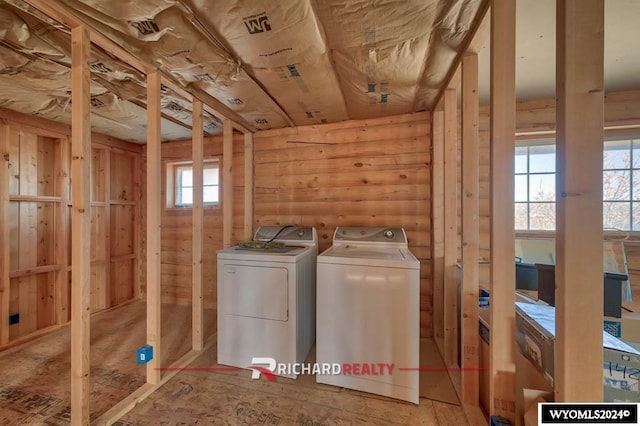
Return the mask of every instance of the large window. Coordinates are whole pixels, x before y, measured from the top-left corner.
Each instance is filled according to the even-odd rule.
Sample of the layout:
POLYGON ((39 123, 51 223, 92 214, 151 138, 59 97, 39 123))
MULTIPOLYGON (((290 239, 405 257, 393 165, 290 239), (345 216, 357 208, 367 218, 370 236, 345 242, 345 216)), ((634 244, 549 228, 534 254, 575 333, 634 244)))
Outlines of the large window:
POLYGON ((613 141, 605 143, 603 175, 603 207, 604 227, 626 230, 640 230, 640 140, 613 141))
MULTIPOLYGON (((546 142, 516 146, 515 161, 515 228, 519 230, 555 230, 555 145, 546 142)), ((617 140, 604 142, 603 165, 603 229, 614 229, 640 231, 640 140, 617 140)))
MULTIPOLYGON (((171 162, 167 164, 167 207, 191 207, 193 203, 193 167, 191 162, 171 162)), ((219 202, 219 164, 217 160, 205 160, 203 167, 203 201, 205 205, 217 205, 219 202)))
POLYGON ((555 230, 555 144, 533 144, 526 146, 520 146, 516 147, 515 166, 515 228, 526 230, 555 230))

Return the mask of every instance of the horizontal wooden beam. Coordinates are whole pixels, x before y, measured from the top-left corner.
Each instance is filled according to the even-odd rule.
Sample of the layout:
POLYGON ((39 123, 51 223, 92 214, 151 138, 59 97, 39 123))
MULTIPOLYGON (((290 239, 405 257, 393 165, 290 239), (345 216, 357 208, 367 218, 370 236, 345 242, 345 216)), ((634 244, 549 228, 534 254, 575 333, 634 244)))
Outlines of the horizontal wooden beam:
POLYGON ((53 203, 57 203, 62 202, 62 197, 49 196, 25 195, 9 195, 9 202, 32 202, 53 203))
POLYGON ((111 425, 118 421, 123 416, 130 411, 137 405, 162 386, 195 360, 206 351, 212 348, 215 341, 211 339, 206 342, 201 351, 196 351, 192 350, 175 362, 169 367, 165 369, 161 380, 156 384, 146 383, 95 420, 95 425, 111 425))
POLYGON ((43 273, 54 272, 62 269, 62 265, 45 265, 47 266, 42 266, 31 268, 18 270, 9 272, 9 278, 17 278, 25 276, 34 275, 43 273))

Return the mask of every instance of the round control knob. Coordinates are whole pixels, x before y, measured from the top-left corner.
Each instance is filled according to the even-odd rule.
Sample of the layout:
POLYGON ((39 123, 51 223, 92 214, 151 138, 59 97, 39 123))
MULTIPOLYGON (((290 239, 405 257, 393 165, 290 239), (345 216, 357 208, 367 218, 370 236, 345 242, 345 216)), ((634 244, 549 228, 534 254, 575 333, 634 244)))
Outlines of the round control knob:
POLYGON ((305 231, 301 229, 297 231, 296 234, 299 237, 303 237, 305 235, 305 231))
POLYGON ((394 237, 395 236, 394 232, 390 230, 386 230, 384 233, 384 235, 385 237, 390 239, 394 237))

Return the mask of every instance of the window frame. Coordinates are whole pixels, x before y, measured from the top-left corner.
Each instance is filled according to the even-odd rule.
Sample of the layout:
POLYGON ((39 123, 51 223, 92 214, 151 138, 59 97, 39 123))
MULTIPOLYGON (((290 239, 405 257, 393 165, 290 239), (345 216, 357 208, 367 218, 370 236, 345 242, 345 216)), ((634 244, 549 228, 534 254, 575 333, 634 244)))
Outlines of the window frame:
MULTIPOLYGON (((188 168, 193 169, 193 161, 189 160, 181 160, 177 161, 167 161, 165 168, 166 173, 165 198, 165 210, 182 211, 193 209, 193 204, 177 204, 180 194, 179 182, 180 184, 179 171, 188 168)), ((208 210, 220 208, 222 203, 222 185, 221 162, 220 156, 203 158, 203 171, 208 168, 216 168, 218 175, 218 185, 203 185, 203 195, 204 193, 204 187, 213 186, 217 186, 218 190, 218 202, 203 202, 203 207, 208 210)))
MULTIPOLYGON (((604 171, 629 171, 630 175, 629 194, 629 199, 625 200, 604 200, 604 187, 602 204, 604 209, 604 202, 615 202, 628 203, 630 206, 630 228, 633 228, 633 213, 634 203, 640 208, 640 200, 634 200, 633 189, 634 188, 633 179, 634 171, 640 173, 640 167, 634 167, 634 145, 637 146, 640 153, 640 134, 638 134, 637 129, 605 129, 603 143, 603 156, 605 146, 607 142, 623 141, 631 141, 630 146, 631 156, 629 164, 629 168, 621 169, 615 169, 605 168, 603 163, 602 170, 604 176, 604 171)), ((534 135, 521 134, 516 137, 515 144, 515 148, 542 145, 556 144, 555 133, 543 134, 541 133, 534 135)), ((552 230, 530 229, 529 207, 527 207, 527 229, 517 229, 514 225, 516 236, 553 236, 557 233, 557 228, 552 230)), ((603 231, 605 236, 612 236, 616 237, 621 236, 640 235, 640 229, 627 229, 605 228, 603 223, 603 231)), ((514 216, 516 204, 529 204, 531 201, 523 202, 516 202, 514 192, 514 216)), ((523 173, 516 173, 514 167, 514 186, 515 184, 515 175, 526 175, 523 173)), ((527 176, 527 191, 529 190, 529 179, 527 176)), ((557 175, 557 169, 552 173, 557 175)), ((557 196, 555 201, 547 201, 557 203, 557 196)), ((515 161, 515 149, 514 151, 514 163, 515 161)), ((527 171, 530 170, 527 163, 527 171)), ((529 198, 529 193, 527 192, 527 199, 529 198)))
MULTIPOLYGON (((514 220, 514 229, 516 233, 532 232, 537 233, 544 233, 555 232, 555 215, 554 218, 554 229, 531 229, 531 204, 557 204, 557 196, 552 200, 533 201, 530 199, 531 175, 540 176, 554 175, 554 180, 557 173, 554 163, 554 170, 551 172, 530 172, 530 147, 554 146, 554 155, 556 155, 555 146, 555 139, 530 140, 522 141, 516 141, 515 148, 527 148, 526 161, 526 172, 522 173, 517 172, 514 166, 514 216, 515 214, 516 205, 526 205, 526 216, 527 228, 515 228, 515 217, 514 220), (515 182, 516 176, 526 176, 526 201, 516 201, 515 190, 515 182)), ((514 150, 514 165, 516 154, 514 150)))

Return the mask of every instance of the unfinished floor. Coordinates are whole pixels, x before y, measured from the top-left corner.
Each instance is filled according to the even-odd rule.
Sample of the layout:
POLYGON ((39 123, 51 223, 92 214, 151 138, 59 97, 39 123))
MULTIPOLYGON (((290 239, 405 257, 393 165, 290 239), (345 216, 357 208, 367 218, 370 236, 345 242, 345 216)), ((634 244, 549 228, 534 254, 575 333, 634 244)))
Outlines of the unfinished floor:
MULTIPOLYGON (((423 340, 421 347, 421 365, 431 369, 422 373, 420 405, 416 405, 366 393, 315 383, 315 376, 301 376, 296 380, 277 377, 276 381, 252 380, 250 371, 206 371, 205 367, 217 367, 215 344, 207 349, 187 370, 182 371, 121 419, 119 425, 175 424, 312 425, 357 424, 385 425, 392 424, 462 425, 469 424, 432 341, 423 340)), ((70 420, 69 402, 70 396, 69 378, 70 362, 69 326, 51 334, 0 354, 0 424, 35 424, 58 425, 68 424, 70 420)), ((145 382, 145 367, 135 362, 135 349, 145 343, 145 302, 134 302, 92 317, 91 386, 91 420, 95 419, 145 382)), ((163 304, 163 365, 169 365, 190 349, 190 308, 163 304)), ((215 316, 212 311, 205 311, 205 330, 215 330, 215 316)), ((313 349, 308 361, 313 361, 316 353, 313 349)), ((214 338, 213 333, 206 338, 214 338)))

